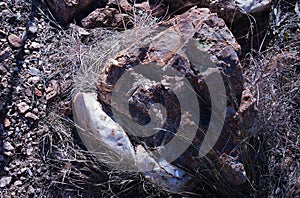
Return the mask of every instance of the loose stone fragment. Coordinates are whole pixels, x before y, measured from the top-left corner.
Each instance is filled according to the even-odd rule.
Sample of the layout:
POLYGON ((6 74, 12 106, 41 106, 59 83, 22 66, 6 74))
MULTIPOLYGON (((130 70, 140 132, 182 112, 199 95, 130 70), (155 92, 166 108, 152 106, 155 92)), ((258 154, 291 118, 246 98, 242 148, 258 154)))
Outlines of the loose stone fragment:
POLYGON ((3 147, 5 150, 10 151, 11 151, 15 149, 10 142, 4 142, 3 147))
POLYGON ((28 109, 29 111, 30 106, 25 102, 20 102, 22 103, 17 104, 18 109, 20 113, 25 113, 28 109))
POLYGON ((20 48, 22 45, 22 41, 18 36, 14 34, 10 34, 8 37, 8 39, 9 43, 13 46, 12 47, 16 48, 20 48))
POLYGON ((7 177, 2 177, 0 180, 0 188, 3 188, 10 184, 10 183, 12 179, 13 178, 9 176, 7 177))
POLYGON ((30 118, 34 120, 38 120, 40 118, 38 116, 33 113, 29 112, 25 114, 26 119, 27 118, 30 118))

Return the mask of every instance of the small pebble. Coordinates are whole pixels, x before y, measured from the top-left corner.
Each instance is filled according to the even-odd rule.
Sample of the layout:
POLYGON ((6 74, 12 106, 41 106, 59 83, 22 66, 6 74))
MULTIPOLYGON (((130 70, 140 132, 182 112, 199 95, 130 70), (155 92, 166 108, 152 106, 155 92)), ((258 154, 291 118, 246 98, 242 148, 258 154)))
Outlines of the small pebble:
POLYGON ((14 148, 10 142, 4 142, 3 147, 5 150, 9 151, 14 150, 14 148))
POLYGON ((13 178, 9 176, 7 177, 2 177, 0 180, 0 188, 7 187, 5 186, 9 185, 12 179, 13 178))
POLYGON ((20 48, 22 46, 22 42, 20 38, 16 35, 14 34, 10 34, 8 37, 8 41, 12 46, 12 47, 16 48, 20 48))
POLYGON ((24 113, 30 108, 28 104, 24 102, 22 102, 17 105, 17 106, 20 113, 24 113))

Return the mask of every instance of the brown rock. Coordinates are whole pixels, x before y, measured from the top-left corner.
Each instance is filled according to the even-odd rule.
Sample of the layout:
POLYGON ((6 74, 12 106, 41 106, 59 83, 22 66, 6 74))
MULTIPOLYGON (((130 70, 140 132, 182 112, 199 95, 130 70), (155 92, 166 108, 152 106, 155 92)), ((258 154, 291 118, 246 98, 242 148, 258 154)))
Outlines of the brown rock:
POLYGON ((251 93, 249 89, 245 89, 242 93, 241 103, 240 104, 239 109, 235 116, 237 118, 241 120, 242 125, 244 128, 245 129, 249 129, 252 125, 256 117, 257 111, 258 111, 256 103, 256 99, 251 93))
POLYGON ((20 48, 22 45, 22 41, 18 36, 14 34, 10 34, 8 37, 8 41, 12 46, 12 47, 16 48, 20 48))
POLYGON ((7 118, 4 119, 4 123, 3 123, 5 128, 9 128, 11 124, 10 120, 7 118))
MULTIPOLYGON (((212 106, 211 102, 212 94, 206 84, 208 79, 215 83, 224 83, 227 101, 225 126, 217 142, 213 147, 217 154, 210 153, 209 158, 213 158, 212 161, 217 161, 221 153, 228 155, 228 159, 233 158, 229 156, 239 149, 238 135, 239 124, 234 117, 237 110, 234 101, 241 95, 243 88, 243 79, 238 55, 240 47, 222 19, 218 18, 216 14, 212 14, 208 9, 199 9, 193 8, 188 11, 147 31, 148 35, 141 35, 142 45, 135 44, 122 51, 109 63, 105 66, 98 82, 100 100, 110 106, 117 107, 119 112, 130 111, 130 116, 125 115, 122 119, 126 122, 130 120, 141 125, 147 125, 152 119, 161 121, 161 110, 157 107, 153 108, 154 116, 149 116, 153 104, 160 103, 166 110, 166 118, 158 132, 153 135, 146 135, 147 131, 139 130, 139 135, 142 131, 144 136, 139 136, 139 140, 154 148, 168 144, 175 136, 179 125, 183 125, 189 129, 196 128, 196 134, 193 142, 173 163, 191 170, 198 171, 205 168, 202 159, 199 159, 199 150, 208 128, 212 106), (187 106, 200 108, 201 116, 199 120, 193 121, 194 112, 190 111, 181 116, 182 105, 173 91, 184 93, 185 89, 181 80, 162 72, 158 69, 150 70, 152 63, 165 70, 172 68, 181 73, 190 83, 198 102, 192 103, 189 96, 185 96, 187 106), (130 97, 126 103, 112 104, 112 93, 124 93, 124 97, 130 97), (119 80, 128 71, 136 80, 132 88, 124 81, 119 80), (146 69, 148 74, 135 72, 134 68, 142 64, 146 69), (162 76, 162 82, 153 82, 156 76, 162 76), (173 81, 176 86, 170 89, 168 83, 173 81), (219 73, 223 76, 223 80, 214 77, 219 73), (126 85, 123 87, 115 87, 117 83, 126 85), (177 117, 181 117, 181 122, 177 117)), ((244 172, 239 161, 235 161, 239 167, 229 180, 233 185, 245 182, 244 172)), ((120 124, 126 132, 134 133, 130 124, 120 124)), ((108 115, 112 115, 110 109, 104 109, 108 115)), ((216 95, 220 100, 225 95, 216 95)), ((217 108, 217 112, 224 111, 217 108)), ((216 128, 217 123, 212 123, 216 128)), ((176 147, 181 147, 179 142, 176 147)))
POLYGON ((70 22, 75 18, 81 17, 93 10, 96 7, 103 7, 107 4, 107 0, 72 0, 74 1, 67 0, 69 1, 63 0, 45 0, 46 3, 57 19, 64 24, 66 24, 70 22))
POLYGON ((91 13, 85 18, 81 21, 83 26, 84 27, 90 29, 100 27, 112 27, 125 28, 125 27, 129 28, 133 26, 133 24, 130 20, 129 16, 126 14, 121 14, 117 9, 113 8, 100 8, 102 9, 97 9, 91 13))
POLYGON ((35 87, 34 90, 34 94, 39 97, 41 97, 43 95, 42 91, 35 87))

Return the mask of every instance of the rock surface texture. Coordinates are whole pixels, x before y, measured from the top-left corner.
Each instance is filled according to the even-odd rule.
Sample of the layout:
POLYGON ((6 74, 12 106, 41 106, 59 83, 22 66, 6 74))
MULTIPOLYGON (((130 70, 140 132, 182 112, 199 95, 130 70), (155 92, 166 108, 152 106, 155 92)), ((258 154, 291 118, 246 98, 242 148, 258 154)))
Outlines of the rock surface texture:
POLYGON ((83 27, 90 29, 100 27, 105 27, 124 28, 128 28, 133 26, 132 22, 130 22, 130 19, 128 15, 120 13, 117 9, 113 8, 99 8, 92 12, 86 17, 81 21, 83 27))
POLYGON ((93 10, 97 7, 104 7, 107 2, 107 0, 73 0, 75 1, 67 0, 45 0, 46 3, 53 13, 56 18, 61 22, 65 24, 69 23, 70 22, 75 18, 82 16, 83 16, 93 10))
POLYGON ((158 14, 162 15, 163 10, 171 14, 175 14, 182 13, 194 6, 205 7, 209 8, 212 12, 216 12, 219 16, 227 22, 231 22, 235 19, 241 18, 243 14, 253 14, 262 12, 266 10, 271 6, 272 0, 252 0, 248 1, 240 0, 218 0, 214 1, 208 0, 204 0, 200 1, 196 0, 180 0, 175 2, 171 0, 165 0, 161 1, 149 1, 152 9, 162 11, 158 14))
MULTIPOLYGON (((239 154, 240 133, 239 122, 237 118, 238 110, 236 100, 240 100, 243 89, 243 81, 240 62, 238 56, 240 48, 235 39, 226 26, 225 22, 207 9, 193 8, 183 14, 165 22, 161 23, 143 36, 139 44, 135 44, 120 52, 115 58, 105 65, 98 81, 99 98, 103 105, 103 111, 114 120, 117 120, 110 107, 117 106, 117 111, 122 112, 128 111, 128 104, 130 115, 123 116, 125 123, 120 124, 129 137, 134 148, 145 146, 146 151, 156 148, 161 148, 171 143, 174 138, 179 136, 178 128, 182 125, 190 129, 196 128, 196 134, 190 138, 190 145, 176 157, 169 161, 176 166, 183 167, 191 172, 199 171, 208 167, 204 158, 199 158, 199 150, 209 128, 213 105, 213 96, 220 99, 225 97, 224 110, 220 107, 218 111, 221 116, 221 111, 226 111, 224 119, 225 123, 219 138, 207 156, 213 167, 226 165, 226 168, 222 169, 223 174, 229 177, 228 181, 233 185, 240 185, 246 182, 246 175, 239 154), (200 109, 198 120, 193 121, 193 112, 182 112, 180 99, 175 93, 184 92, 183 80, 166 73, 160 72, 172 68, 182 75, 190 84, 198 102, 187 105, 194 109, 200 109), (161 120, 166 117, 156 134, 150 135, 142 129, 137 132, 131 127, 132 120, 140 125, 146 125, 152 120, 161 120), (211 93, 207 84, 208 79, 214 79, 217 74, 221 75, 220 81, 224 84, 224 96, 219 93, 211 93), (136 82, 130 84, 122 81, 118 84, 125 84, 128 88, 115 86, 125 73, 131 73, 136 82), (124 97, 129 96, 127 103, 112 103, 113 93, 124 93, 124 97), (148 73, 153 72, 151 77, 163 76, 158 82, 134 70, 142 65, 148 73), (165 108, 166 113, 156 106, 152 106, 157 103, 161 104, 165 108), (169 83, 173 82, 176 86, 171 89, 169 83), (158 68, 150 70, 153 63, 158 68), (221 153, 225 157, 218 159, 221 153)), ((180 190, 187 188, 186 182, 180 182, 175 185, 168 181, 165 186, 171 189, 175 187, 180 190)), ((185 181, 190 179, 182 174, 181 179, 185 181)), ((168 154, 172 155, 176 148, 171 148, 168 154)), ((162 157, 154 157, 157 163, 162 157)), ((74 109, 80 108, 74 102, 74 109)), ((177 148, 183 142, 178 141, 177 148)), ((190 133, 188 129, 183 136, 190 133)), ((78 119, 84 119, 80 115, 78 119)), ((189 96, 185 96, 190 100, 189 96)))

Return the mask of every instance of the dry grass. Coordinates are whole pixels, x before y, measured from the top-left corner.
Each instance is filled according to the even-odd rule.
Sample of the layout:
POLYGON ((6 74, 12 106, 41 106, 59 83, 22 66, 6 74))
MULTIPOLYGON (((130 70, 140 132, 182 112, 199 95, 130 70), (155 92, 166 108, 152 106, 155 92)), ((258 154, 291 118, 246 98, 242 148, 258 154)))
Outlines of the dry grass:
POLYGON ((282 197, 291 196, 290 191, 291 187, 300 175, 299 159, 300 147, 299 142, 300 138, 299 129, 299 89, 300 45, 299 41, 300 31, 300 17, 294 12, 295 2, 278 1, 274 3, 272 10, 273 21, 269 32, 273 38, 266 51, 262 52, 253 52, 247 56, 245 62, 247 66, 244 70, 245 75, 248 80, 248 85, 251 86, 258 99, 259 112, 255 129, 255 136, 251 139, 253 158, 252 163, 248 165, 252 170, 253 196, 274 196, 282 197))

